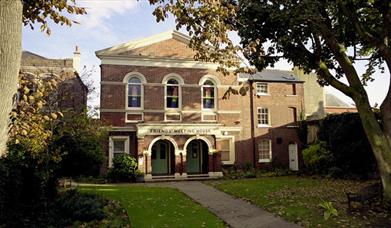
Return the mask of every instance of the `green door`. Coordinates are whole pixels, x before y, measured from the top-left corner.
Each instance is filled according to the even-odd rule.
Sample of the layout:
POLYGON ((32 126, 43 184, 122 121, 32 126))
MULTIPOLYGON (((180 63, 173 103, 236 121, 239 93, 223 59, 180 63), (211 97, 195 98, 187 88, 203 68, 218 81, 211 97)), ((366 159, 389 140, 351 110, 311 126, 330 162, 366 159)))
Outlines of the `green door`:
POLYGON ((191 141, 187 147, 187 172, 190 173, 200 173, 201 171, 201 162, 202 160, 201 155, 202 157, 201 148, 201 143, 200 143, 197 141, 191 141))
POLYGON ((154 146, 153 144, 152 151, 152 161, 151 159, 152 165, 152 175, 165 175, 169 173, 168 171, 169 165, 169 156, 168 143, 164 142, 161 142, 157 141, 154 146))

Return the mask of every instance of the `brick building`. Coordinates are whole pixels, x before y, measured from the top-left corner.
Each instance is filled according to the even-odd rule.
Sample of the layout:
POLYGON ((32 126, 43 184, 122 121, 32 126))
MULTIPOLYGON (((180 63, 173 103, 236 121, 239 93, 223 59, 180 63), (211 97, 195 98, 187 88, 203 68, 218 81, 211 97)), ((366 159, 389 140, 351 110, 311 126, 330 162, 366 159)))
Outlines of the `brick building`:
POLYGON ((188 47, 189 37, 175 31, 161 34, 104 49, 96 52, 97 57, 101 60, 101 119, 112 125, 108 141, 108 166, 112 166, 112 158, 119 153, 129 153, 138 158, 139 168, 146 174, 145 178, 164 176, 174 178, 188 178, 201 175, 210 176, 222 176, 222 166, 244 166, 255 162, 257 166, 273 164, 288 167, 296 171, 299 167, 299 149, 300 145, 295 124, 304 107, 303 100, 303 83, 289 71, 266 70, 254 75, 224 76, 216 72, 217 64, 193 61, 194 51, 188 47), (253 97, 241 86, 245 83, 253 83, 253 97), (230 87, 241 93, 231 93, 226 100, 222 98, 230 87))
POLYGON ((61 81, 58 87, 56 98, 58 104, 58 108, 63 112, 72 111, 77 112, 81 112, 87 107, 87 99, 88 89, 80 78, 78 73, 80 70, 80 53, 77 46, 72 58, 60 59, 50 59, 28 51, 22 51, 21 68, 21 72, 41 77, 46 75, 59 77, 61 81))

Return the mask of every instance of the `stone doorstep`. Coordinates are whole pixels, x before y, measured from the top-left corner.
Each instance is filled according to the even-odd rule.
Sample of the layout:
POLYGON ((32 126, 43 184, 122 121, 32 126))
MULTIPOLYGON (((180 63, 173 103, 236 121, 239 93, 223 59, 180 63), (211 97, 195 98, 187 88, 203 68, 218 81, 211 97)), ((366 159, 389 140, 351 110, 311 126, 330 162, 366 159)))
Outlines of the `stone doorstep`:
POLYGON ((223 177, 223 176, 222 172, 210 172, 207 174, 191 174, 183 173, 182 175, 178 173, 173 174, 175 175, 154 176, 150 174, 145 175, 144 180, 146 182, 162 182, 181 181, 195 181, 210 180, 214 180, 223 177))

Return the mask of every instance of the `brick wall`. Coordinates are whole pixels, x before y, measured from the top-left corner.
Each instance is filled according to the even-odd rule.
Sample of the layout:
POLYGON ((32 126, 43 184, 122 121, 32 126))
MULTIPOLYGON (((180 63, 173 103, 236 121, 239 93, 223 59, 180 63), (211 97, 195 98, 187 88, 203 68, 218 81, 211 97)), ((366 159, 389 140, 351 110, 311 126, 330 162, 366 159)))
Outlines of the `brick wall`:
MULTIPOLYGON (((145 76, 147 82, 144 86, 144 122, 164 123, 164 86, 162 82, 165 76, 172 73, 180 75, 183 79, 185 84, 182 88, 182 110, 191 110, 196 112, 182 114, 182 123, 201 123, 201 88, 198 84, 203 75, 215 75, 220 81, 221 85, 218 89, 218 111, 223 111, 218 114, 218 122, 224 126, 241 127, 242 131, 235 138, 236 164, 241 165, 253 162, 250 117, 250 100, 248 92, 246 96, 232 94, 227 100, 221 99, 230 85, 238 89, 238 84, 231 82, 236 80, 234 76, 223 76, 212 70, 176 68, 111 65, 101 65, 102 72, 101 77, 102 82, 111 82, 102 84, 101 97, 101 109, 116 109, 116 112, 101 112, 101 118, 114 126, 135 126, 135 123, 125 123, 125 94, 126 84, 122 83, 125 76, 130 72, 138 72, 145 76), (151 109, 155 112, 147 112, 151 109)), ((292 107, 296 108, 298 119, 304 108, 304 91, 302 83, 296 83, 296 95, 292 97, 292 84, 283 82, 268 82, 270 96, 258 96, 254 93, 254 121, 257 126, 257 107, 269 108, 270 112, 271 128, 255 128, 256 145, 260 139, 268 139, 272 140, 273 156, 276 163, 288 166, 288 142, 294 142, 299 143, 295 129, 290 126, 294 123, 292 107), (281 143, 276 143, 278 137, 283 139, 281 143)), ((155 136, 151 138, 143 138, 143 145, 148 145, 155 136)), ((181 137, 172 136, 178 141, 178 145, 184 143, 181 137)))

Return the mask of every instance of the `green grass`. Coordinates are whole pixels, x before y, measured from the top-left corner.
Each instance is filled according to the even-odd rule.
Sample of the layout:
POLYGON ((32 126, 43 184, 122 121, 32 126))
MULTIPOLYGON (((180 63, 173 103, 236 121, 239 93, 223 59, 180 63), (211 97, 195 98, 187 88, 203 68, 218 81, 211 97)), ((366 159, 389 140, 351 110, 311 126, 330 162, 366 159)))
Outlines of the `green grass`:
POLYGON ((359 213, 347 213, 347 203, 346 192, 354 192, 369 184, 368 182, 304 178, 290 176, 288 177, 268 177, 256 179, 228 180, 209 183, 220 190, 232 195, 249 201, 269 211, 279 215, 288 221, 295 222, 307 227, 366 227, 369 225, 385 225, 389 227, 391 224, 390 215, 369 210, 365 214, 359 213), (324 201, 331 201, 334 207, 338 210, 339 216, 325 221, 323 217, 324 210, 318 205, 324 201))
POLYGON ((149 187, 133 185, 122 185, 120 186, 88 186, 79 188, 83 191, 93 192, 107 198, 119 201, 122 206, 126 209, 131 222, 131 227, 189 227, 225 227, 224 223, 218 218, 207 210, 180 192, 175 189, 158 187, 149 187))

